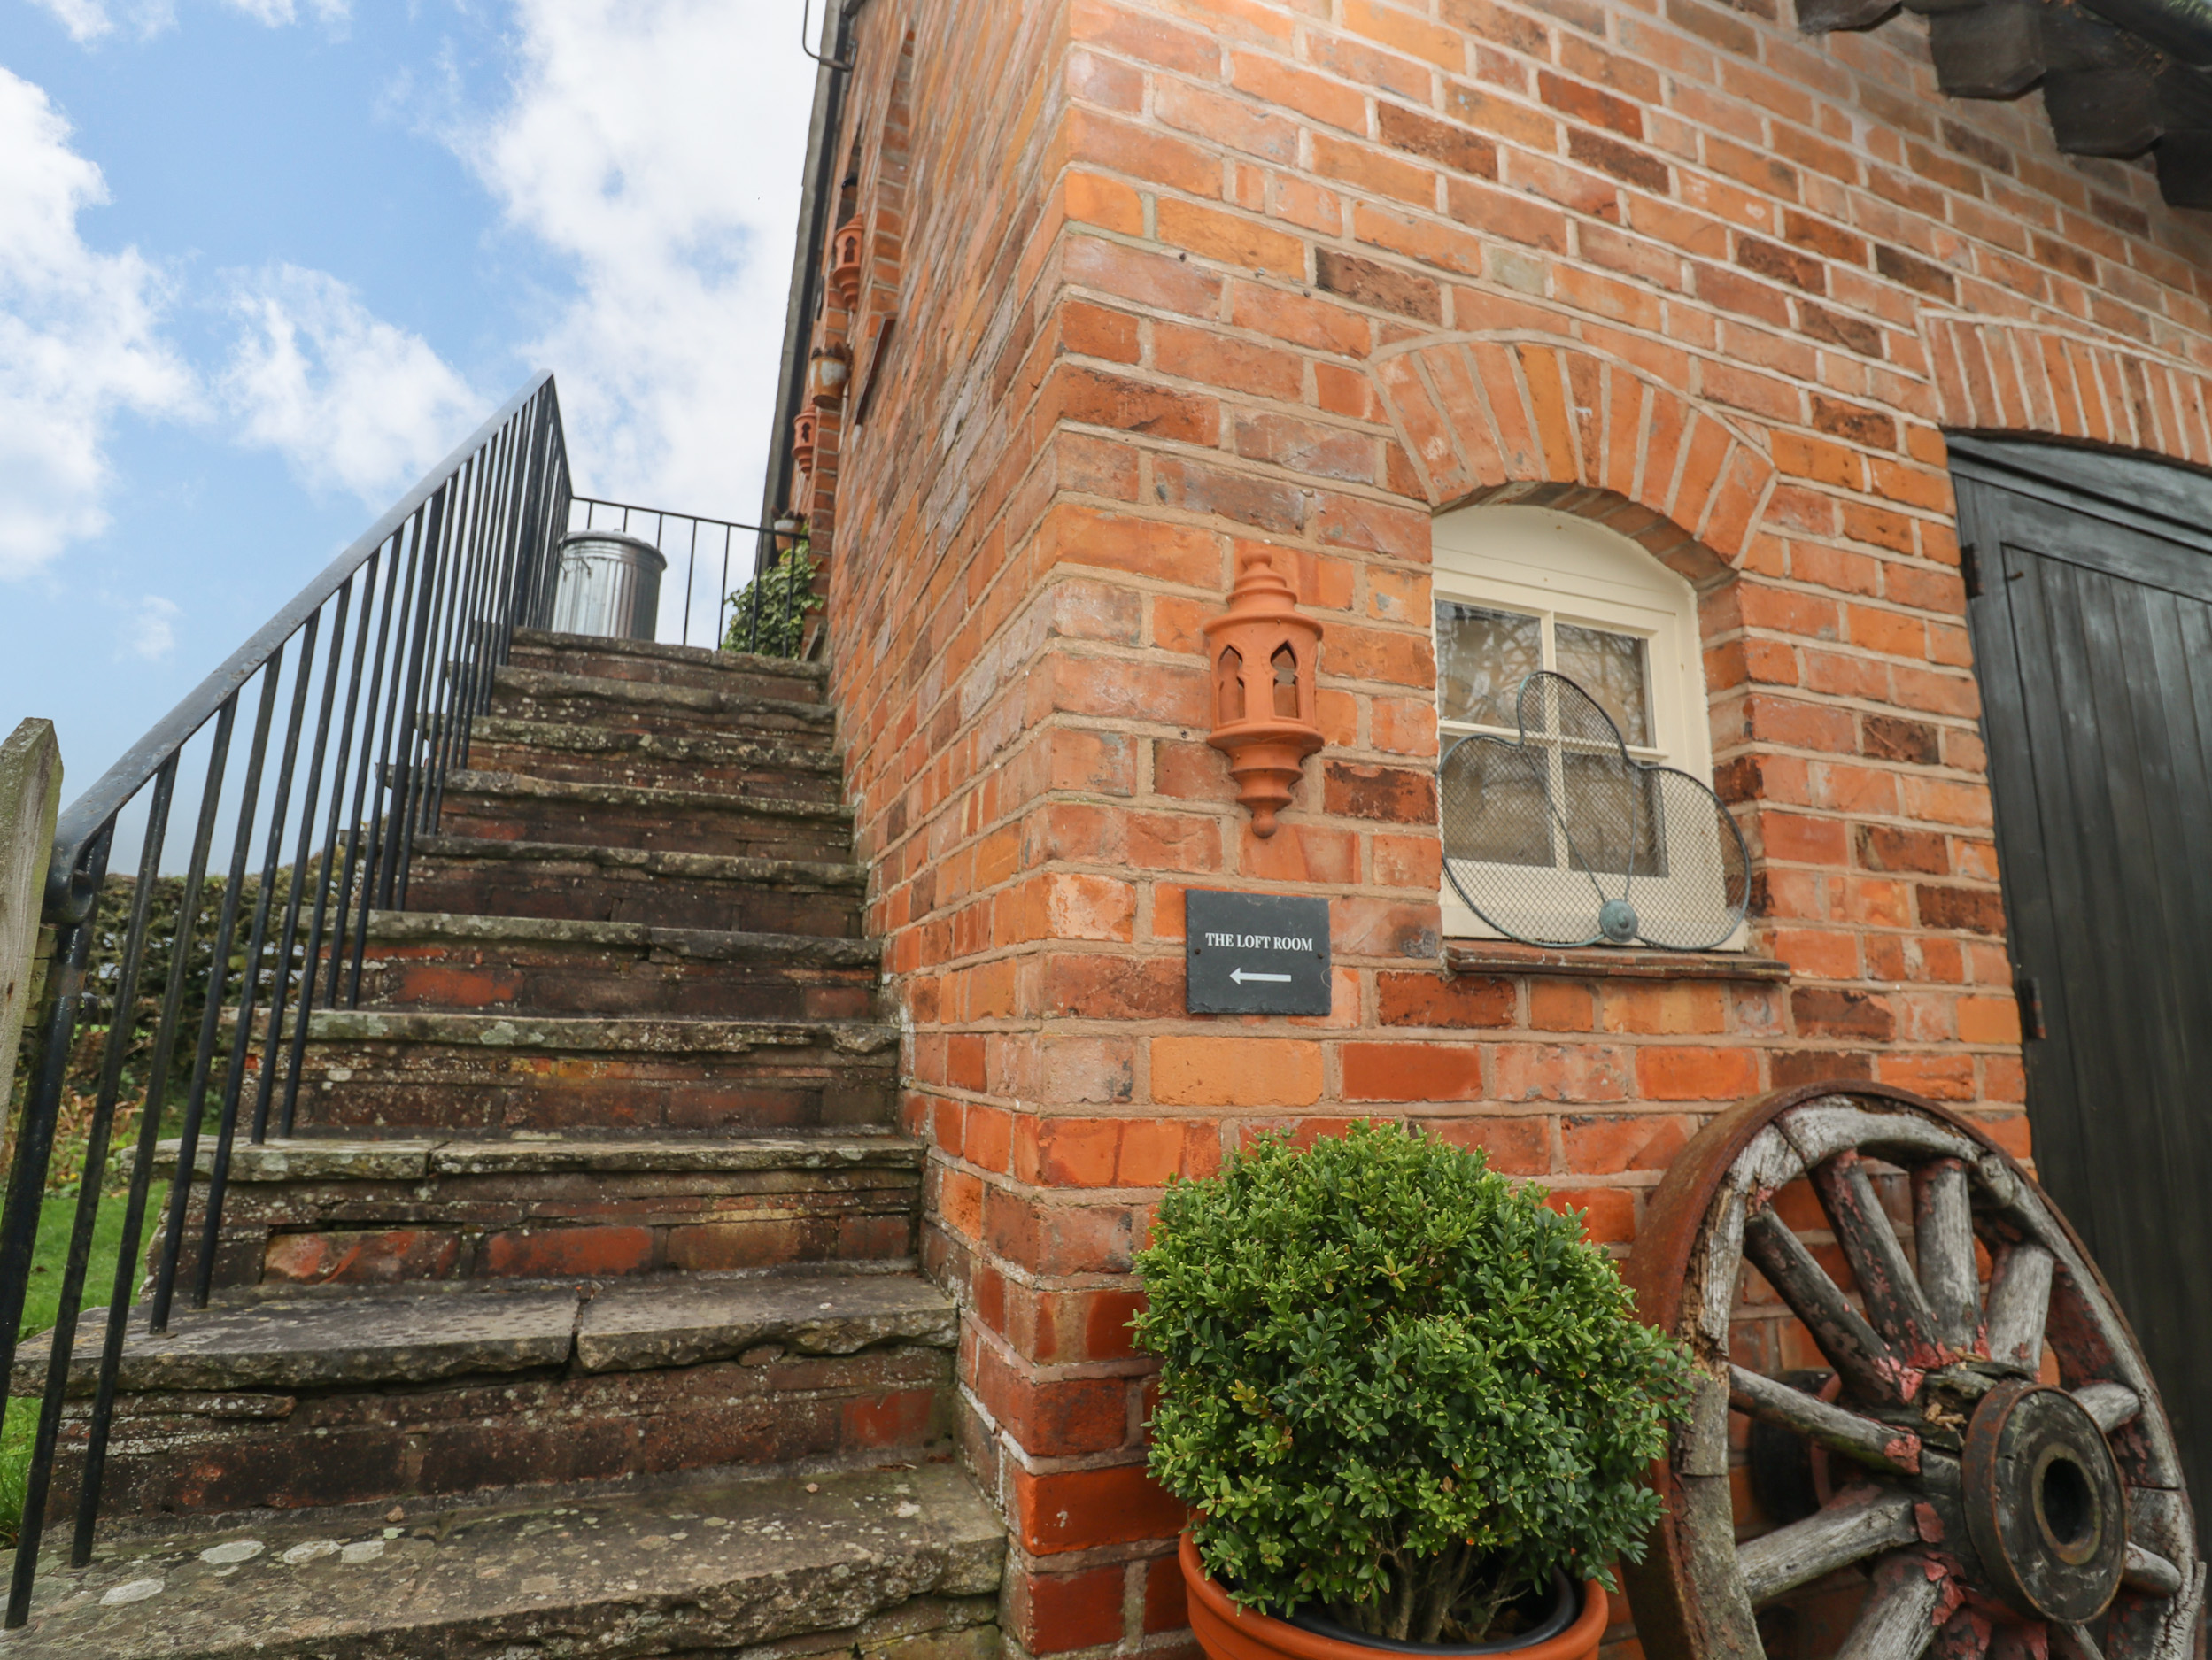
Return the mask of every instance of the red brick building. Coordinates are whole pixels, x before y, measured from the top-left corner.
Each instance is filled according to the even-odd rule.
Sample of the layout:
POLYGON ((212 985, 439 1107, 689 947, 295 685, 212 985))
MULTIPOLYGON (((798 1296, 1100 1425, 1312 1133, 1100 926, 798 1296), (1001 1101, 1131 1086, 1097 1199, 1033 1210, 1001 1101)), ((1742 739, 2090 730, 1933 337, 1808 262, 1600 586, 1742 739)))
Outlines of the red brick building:
MULTIPOLYGON (((850 357, 850 381, 778 487, 828 557, 826 654, 891 996, 905 1023, 904 1124, 930 1145, 926 1266, 961 1301, 964 1456, 1011 1525, 1008 1637, 1028 1653, 1171 1650, 1187 1641, 1171 1539, 1180 1516, 1142 1474, 1149 1365, 1130 1348, 1131 1256, 1166 1178, 1205 1172, 1257 1129, 1414 1118, 1586 1211, 1594 1237, 1625 1248, 1668 1161, 1712 1113, 1751 1093, 1815 1077, 1879 1078, 1955 1106, 2023 1155, 2030 1149, 2016 961, 2001 874, 1968 586, 1993 583, 1994 542, 1962 571, 1956 435, 2051 440, 2139 457, 2185 502, 2212 462, 2212 222, 2193 209, 2203 135, 2173 114, 2180 58, 2158 58, 2147 155, 2089 159, 2055 45, 2039 92, 2007 101, 1946 97, 2020 79, 1957 19, 1803 15, 1762 0, 1042 0, 1015 5, 849 0, 833 31, 854 66, 826 77, 819 226, 801 264, 843 270, 803 286, 793 346, 850 357), (1733 949, 1538 951, 1489 937, 1445 891, 1435 777, 1441 742, 1479 714, 1437 660, 1500 614, 1563 663, 1568 626, 1638 642, 1641 753, 1710 776, 1747 840, 1753 902, 1733 949), (1252 548, 1265 549, 1321 626, 1318 752, 1272 838, 1258 838, 1216 749, 1204 624, 1252 548), (1183 896, 1194 887, 1319 896, 1332 915, 1334 1000, 1326 1017, 1187 1015, 1183 896)), ((2047 978, 2034 1017, 2069 1017, 2047 978)))

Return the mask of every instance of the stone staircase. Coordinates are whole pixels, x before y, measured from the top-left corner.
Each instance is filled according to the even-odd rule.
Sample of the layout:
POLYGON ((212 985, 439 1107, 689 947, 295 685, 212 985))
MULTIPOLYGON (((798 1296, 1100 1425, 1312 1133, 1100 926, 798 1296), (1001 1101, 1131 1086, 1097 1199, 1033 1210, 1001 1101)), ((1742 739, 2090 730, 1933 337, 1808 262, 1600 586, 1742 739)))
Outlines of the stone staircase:
MULTIPOLYGON (((294 1138, 237 1148, 213 1266, 216 1298, 155 1340, 135 1321, 123 1356, 99 1551, 89 1569, 46 1568, 29 1627, 0 1641, 0 1656, 723 1655, 739 1648, 988 1660, 1004 1532, 949 1460, 956 1314, 916 1269, 922 1150, 895 1131, 897 1032, 876 1019, 877 948, 858 935, 864 876, 854 863, 821 668, 692 649, 523 634, 444 797, 439 834, 418 842, 404 909, 374 915, 365 941, 359 1007, 311 1015, 294 1138)), ((73 1490, 84 1420, 66 1423, 55 1510, 73 1490)), ((88 1331, 73 1363, 89 1395, 98 1333, 88 1331)), ((47 1363, 27 1348, 18 1391, 47 1363)))

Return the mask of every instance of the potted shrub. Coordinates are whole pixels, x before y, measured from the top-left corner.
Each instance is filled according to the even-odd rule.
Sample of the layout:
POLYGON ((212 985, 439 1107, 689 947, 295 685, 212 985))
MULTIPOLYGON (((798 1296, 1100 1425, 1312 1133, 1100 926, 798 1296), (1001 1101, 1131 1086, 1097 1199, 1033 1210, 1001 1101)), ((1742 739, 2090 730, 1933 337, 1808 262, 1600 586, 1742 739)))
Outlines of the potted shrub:
POLYGON ((1564 1660, 1593 1654, 1605 1628, 1610 1563, 1639 1556, 1659 1503, 1644 1474, 1687 1399, 1687 1360, 1672 1339, 1639 1324, 1613 1263, 1542 1193, 1490 1173, 1482 1156, 1391 1124, 1362 1124, 1301 1150, 1279 1136, 1258 1139, 1214 1177, 1171 1183, 1139 1266, 1149 1306, 1134 1322, 1141 1343, 1164 1362, 1150 1454, 1151 1472, 1195 1512, 1179 1547, 1195 1630, 1213 1660, 1373 1660, 1373 1650, 1514 1652, 1520 1660, 1564 1660))

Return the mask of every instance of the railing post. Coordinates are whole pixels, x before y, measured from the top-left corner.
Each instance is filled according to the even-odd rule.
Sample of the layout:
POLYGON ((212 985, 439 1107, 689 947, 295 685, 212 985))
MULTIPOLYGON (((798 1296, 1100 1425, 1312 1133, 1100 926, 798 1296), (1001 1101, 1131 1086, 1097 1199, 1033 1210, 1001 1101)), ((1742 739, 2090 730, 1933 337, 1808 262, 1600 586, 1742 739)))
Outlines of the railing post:
MULTIPOLYGON (((267 743, 285 652, 282 645, 269 657, 260 673, 262 686, 236 815, 233 853, 211 942, 213 954, 190 1080, 184 1100, 178 1162, 152 1298, 149 1329, 157 1335, 167 1331, 185 1231, 191 1183, 217 1046, 228 978, 230 949, 236 938, 267 743)), ((228 733, 219 726, 216 746, 224 745, 228 733)))
MULTIPOLYGON (((0 1214, 0 1379, 12 1379, 63 1085, 112 830, 112 825, 102 829, 84 849, 83 858, 61 887, 55 945, 52 995, 46 1007, 43 1047, 24 1101, 8 1182, 5 1211, 0 1214)), ((33 1479, 19 1523, 19 1537, 6 1608, 0 1626, 17 1629, 27 1620, 44 1500, 43 1483, 33 1479)), ((53 1443, 43 1434, 46 1412, 42 1410, 42 1448, 34 1446, 33 1464, 50 1469, 53 1443)))
MULTIPOLYGON (((161 1118, 159 1083, 150 1076, 143 1100, 121 1235, 117 1250, 92 1413, 88 1430, 71 1555, 73 1566, 89 1562, 120 1360, 140 1267, 139 1254, 161 1118)), ((136 994, 179 768, 173 754, 156 774, 118 986, 97 1110, 96 1139, 104 1142, 120 1086, 123 1061, 135 1024, 136 994)), ((97 1214, 99 1188, 89 1174, 96 1168, 89 1145, 84 1184, 70 1253, 73 1264, 97 1214), (85 1208, 85 1195, 95 1195, 89 1214, 85 1208)), ((180 916, 174 951, 179 957, 189 926, 180 916)), ((164 993, 165 1025, 174 1031, 173 996, 164 993)), ((167 1054, 167 1040, 156 1031, 157 1055, 167 1054)), ((81 1294, 81 1289, 62 1300, 66 1311, 81 1294)), ((182 983, 173 971, 169 982, 172 992, 182 983)))
POLYGON ((0 1102, 0 1118, 12 1105, 12 1086, 22 1031, 34 994, 34 969, 63 773, 58 742, 50 721, 26 718, 0 747, 0 1081, 7 1098, 0 1102))

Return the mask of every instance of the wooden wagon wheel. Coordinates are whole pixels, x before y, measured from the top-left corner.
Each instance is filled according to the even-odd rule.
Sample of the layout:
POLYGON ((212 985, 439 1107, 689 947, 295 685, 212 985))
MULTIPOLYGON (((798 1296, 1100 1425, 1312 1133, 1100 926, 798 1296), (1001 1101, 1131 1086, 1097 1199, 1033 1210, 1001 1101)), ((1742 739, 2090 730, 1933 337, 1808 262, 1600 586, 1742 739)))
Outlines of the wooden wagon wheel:
POLYGON ((1914 1660, 1930 1647, 1947 1660, 2189 1660, 2206 1587, 2183 1476, 2166 1415, 2131 1332, 2075 1232, 2016 1162, 1963 1120, 1906 1091, 1846 1083, 1791 1089, 1745 1103, 1707 1125, 1678 1158, 1656 1195, 1628 1270, 1644 1318, 1687 1342, 1698 1363, 1696 1406, 1656 1473, 1667 1506, 1650 1557, 1628 1575, 1636 1626, 1658 1660, 1761 1656, 1759 1605, 1855 1563, 1872 1581, 1842 1660, 1914 1660), (1822 1448, 1831 1479, 1826 1502, 1810 1515, 1737 1546, 1730 1496, 1728 1417, 1730 1407, 1822 1448), (1731 1318, 1746 1265, 1757 1268, 1824 1353, 1835 1379, 1819 1394, 1731 1363, 1731 1318), (1860 1294, 1856 1306, 1772 1207, 1776 1193, 1807 1177, 1860 1294), (1869 1160, 1911 1173, 1916 1248, 1909 1255, 1876 1195, 1869 1160), (1985 1296, 1977 1274, 1976 1239, 1993 1265, 1985 1296))

